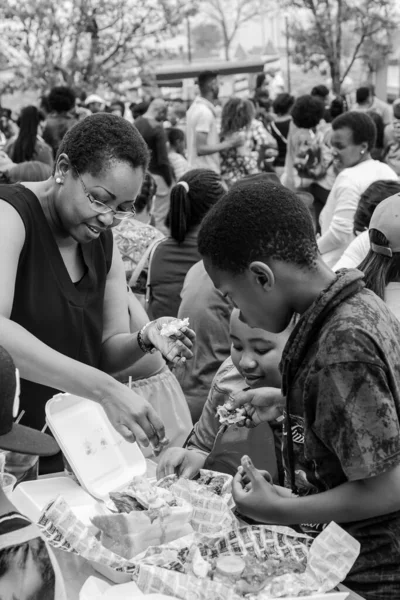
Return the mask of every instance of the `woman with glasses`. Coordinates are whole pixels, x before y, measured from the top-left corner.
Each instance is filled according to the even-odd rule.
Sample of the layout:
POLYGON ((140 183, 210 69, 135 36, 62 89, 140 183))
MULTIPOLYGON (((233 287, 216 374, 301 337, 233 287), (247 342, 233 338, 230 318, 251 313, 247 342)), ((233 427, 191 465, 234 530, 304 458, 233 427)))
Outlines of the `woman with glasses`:
MULTIPOLYGON (((190 349, 194 334, 189 330, 173 338, 160 336, 160 328, 169 318, 157 320, 134 335, 130 334, 124 268, 110 229, 133 213, 133 204, 142 184, 149 158, 146 144, 136 129, 121 117, 104 113, 91 116, 74 126, 65 136, 59 148, 52 175, 47 181, 0 186, 0 344, 8 349, 21 373, 21 406, 25 412, 21 423, 40 430, 45 422, 45 404, 59 389, 100 403, 114 427, 128 440, 158 446, 164 437, 164 427, 156 413, 146 401, 109 375, 129 366, 146 353, 158 349, 172 363, 192 357, 190 349)), ((56 462, 41 465, 42 473, 62 469, 59 455, 56 462)))

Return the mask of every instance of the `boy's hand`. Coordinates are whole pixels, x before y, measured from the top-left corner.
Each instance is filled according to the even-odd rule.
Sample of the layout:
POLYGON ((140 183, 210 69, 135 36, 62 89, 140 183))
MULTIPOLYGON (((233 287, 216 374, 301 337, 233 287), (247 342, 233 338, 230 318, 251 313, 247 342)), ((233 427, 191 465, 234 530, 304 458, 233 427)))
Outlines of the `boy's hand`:
POLYGON ((245 456, 242 459, 242 466, 234 478, 232 490, 233 498, 238 509, 241 514, 254 520, 259 522, 270 523, 274 523, 274 516, 276 512, 276 507, 279 502, 280 496, 273 486, 264 476, 266 472, 260 471, 255 468, 249 457, 245 456))
POLYGON ((196 476, 204 465, 206 458, 204 455, 194 450, 189 450, 177 447, 173 447, 165 451, 157 467, 156 479, 160 479, 168 475, 174 474, 180 477, 190 479, 196 476))
POLYGON ((245 425, 248 427, 256 426, 265 421, 272 421, 282 416, 283 409, 285 404, 285 398, 283 397, 280 388, 262 388, 250 389, 230 395, 234 409, 245 405, 247 417, 245 425))

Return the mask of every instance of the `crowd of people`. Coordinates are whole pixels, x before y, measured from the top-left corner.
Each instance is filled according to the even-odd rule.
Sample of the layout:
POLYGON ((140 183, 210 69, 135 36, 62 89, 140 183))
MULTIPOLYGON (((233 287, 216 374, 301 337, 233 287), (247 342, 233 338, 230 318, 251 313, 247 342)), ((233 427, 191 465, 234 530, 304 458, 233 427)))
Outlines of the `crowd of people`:
MULTIPOLYGON (((174 474, 193 479, 203 467, 233 475, 233 495, 239 515, 250 522, 289 525, 314 537, 331 521, 336 521, 362 544, 360 554, 345 583, 367 600, 384 600, 400 596, 400 99, 390 105, 377 98, 370 84, 358 87, 354 104, 320 84, 297 98, 284 91, 272 97, 262 74, 252 97, 219 100, 218 74, 207 70, 198 76, 198 94, 191 104, 157 98, 130 106, 118 99, 108 104, 97 94, 79 98, 69 87, 56 87, 35 106, 25 106, 15 121, 9 108, 0 108, 0 448, 5 450, 5 468, 21 481, 65 469, 63 457, 54 441, 43 432, 46 402, 60 390, 100 402, 114 428, 128 441, 138 441, 147 457, 159 452, 158 477, 174 474), (244 426, 221 427, 216 409, 228 401, 243 412, 244 426), (176 318, 189 318, 190 325, 170 337, 161 334, 162 327, 176 318), (19 396, 22 413, 14 407, 19 396)), ((57 570, 54 558, 35 532, 7 546, 15 533, 29 526, 0 491, 0 583, 9 581, 15 549, 39 547, 53 576, 35 580, 40 598, 55 598, 57 570)))

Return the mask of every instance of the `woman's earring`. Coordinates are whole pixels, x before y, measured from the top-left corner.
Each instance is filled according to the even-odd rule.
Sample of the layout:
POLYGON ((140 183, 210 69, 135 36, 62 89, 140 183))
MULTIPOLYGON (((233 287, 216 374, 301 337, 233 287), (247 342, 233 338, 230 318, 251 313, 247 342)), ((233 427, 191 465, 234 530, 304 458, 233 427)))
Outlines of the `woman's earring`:
POLYGON ((55 181, 56 181, 57 184, 61 184, 62 182, 61 178, 59 177, 57 177, 55 181))
POLYGON ((361 152, 361 155, 364 155, 365 154, 365 150, 361 150, 360 154, 361 152))

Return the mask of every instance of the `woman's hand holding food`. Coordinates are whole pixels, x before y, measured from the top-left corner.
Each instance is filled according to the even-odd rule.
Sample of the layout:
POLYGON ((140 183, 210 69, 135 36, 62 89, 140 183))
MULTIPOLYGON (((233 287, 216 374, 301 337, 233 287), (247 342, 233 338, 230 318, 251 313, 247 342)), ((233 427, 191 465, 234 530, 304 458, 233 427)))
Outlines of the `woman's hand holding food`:
POLYGON ((276 420, 282 417, 283 409, 285 405, 285 398, 283 397, 280 388, 258 388, 245 390, 231 395, 230 398, 232 402, 233 408, 244 407, 246 412, 246 420, 245 425, 248 427, 253 427, 258 425, 263 422, 276 420))
POLYGON ((172 317, 162 317, 150 323, 142 329, 142 338, 145 346, 153 347, 160 351, 166 360, 174 364, 177 364, 193 357, 191 349, 195 340, 195 333, 188 326, 174 327, 176 320, 172 317), (168 334, 168 324, 172 332, 168 334))
POLYGON ((142 397, 121 383, 114 381, 112 386, 102 396, 101 403, 113 427, 128 441, 132 443, 136 441, 143 446, 148 446, 150 441, 153 447, 158 447, 163 441, 165 437, 165 431, 163 423, 151 405, 142 397))
POLYGON ((160 479, 169 475, 175 474, 179 477, 190 479, 196 476, 204 465, 206 458, 204 454, 196 451, 177 447, 173 447, 165 451, 161 458, 157 468, 157 479, 160 479))

